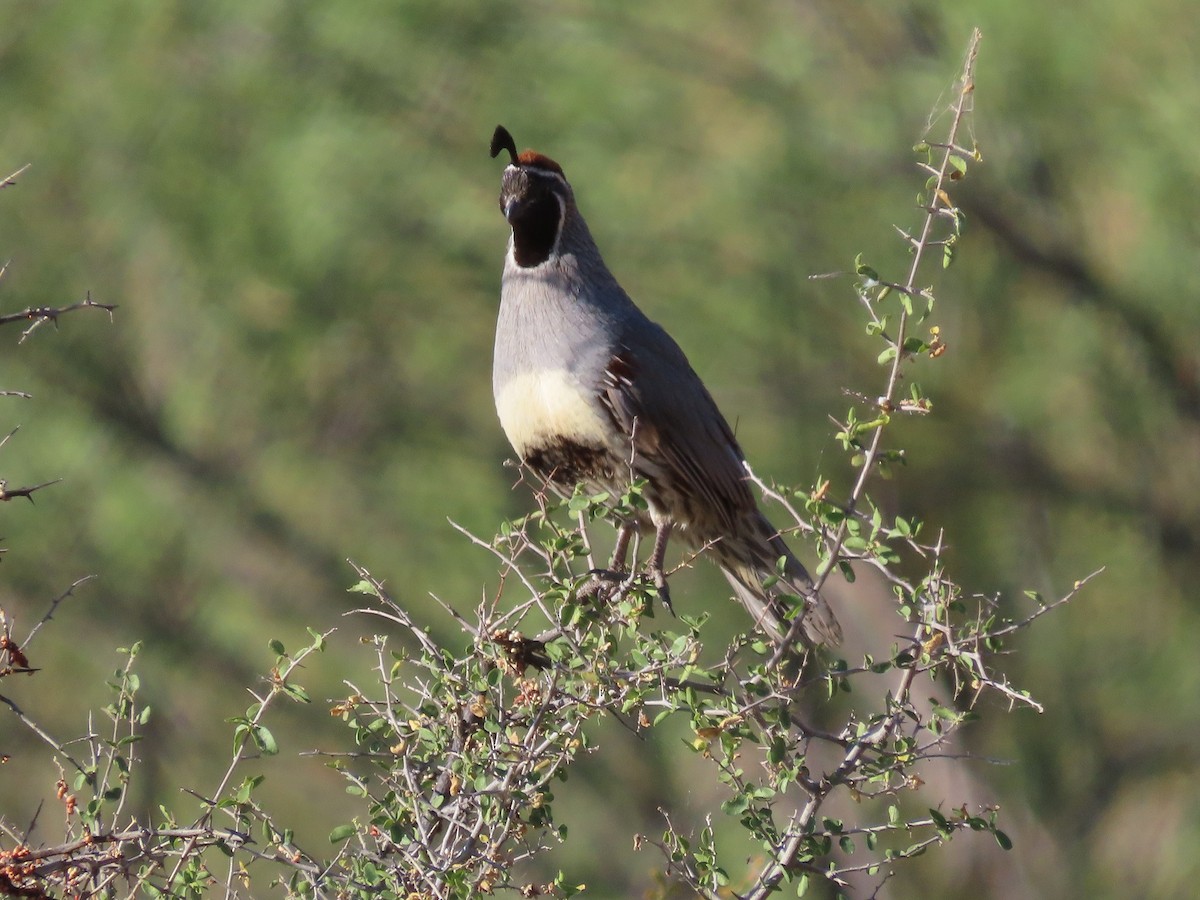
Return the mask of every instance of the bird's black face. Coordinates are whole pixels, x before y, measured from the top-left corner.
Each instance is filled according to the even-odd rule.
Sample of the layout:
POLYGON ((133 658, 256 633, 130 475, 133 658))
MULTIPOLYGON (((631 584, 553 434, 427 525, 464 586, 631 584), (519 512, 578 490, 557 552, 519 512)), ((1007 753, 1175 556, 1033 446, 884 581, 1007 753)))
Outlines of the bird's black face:
POLYGON ((503 151, 508 153, 511 162, 505 169, 499 201, 501 211, 513 229, 514 258, 517 265, 527 268, 538 266, 549 260, 556 252, 571 200, 571 190, 559 165, 544 155, 531 151, 518 154, 511 134, 502 126, 497 126, 492 138, 490 153, 493 159, 503 151))
POLYGON ((522 267, 532 267, 544 263, 554 254, 567 210, 568 188, 561 174, 552 170, 526 165, 510 165, 505 169, 499 200, 500 209, 513 229, 515 262, 522 267))

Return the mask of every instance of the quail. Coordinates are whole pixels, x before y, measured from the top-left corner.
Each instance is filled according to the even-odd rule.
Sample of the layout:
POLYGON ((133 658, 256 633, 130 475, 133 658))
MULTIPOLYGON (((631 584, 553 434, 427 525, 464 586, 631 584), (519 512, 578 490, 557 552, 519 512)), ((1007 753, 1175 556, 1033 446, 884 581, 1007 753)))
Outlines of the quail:
POLYGON ((654 531, 654 543, 646 571, 666 600, 664 556, 672 532, 693 549, 707 548, 754 621, 773 641, 783 640, 796 617, 804 617, 797 636, 808 644, 839 644, 840 625, 806 571, 759 508, 750 489, 744 456, 728 423, 677 343, 634 304, 603 261, 559 163, 530 149, 519 154, 510 132, 498 125, 491 141, 492 158, 507 150, 510 160, 503 173, 499 206, 511 229, 504 266, 494 354, 493 389, 501 427, 521 460, 559 494, 569 495, 578 483, 619 498, 635 479, 644 479, 645 517, 621 523, 612 568, 621 570, 634 530, 654 531))

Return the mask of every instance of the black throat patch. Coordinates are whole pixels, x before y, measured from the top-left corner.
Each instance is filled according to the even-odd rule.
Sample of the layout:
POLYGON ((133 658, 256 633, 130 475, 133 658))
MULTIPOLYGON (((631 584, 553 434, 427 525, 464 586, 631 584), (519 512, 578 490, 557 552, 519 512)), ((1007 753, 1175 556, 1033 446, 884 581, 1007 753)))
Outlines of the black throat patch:
POLYGON ((514 257, 517 264, 525 268, 537 266, 547 261, 553 252, 558 238, 564 212, 561 200, 552 191, 543 191, 523 203, 511 221, 514 239, 514 257))

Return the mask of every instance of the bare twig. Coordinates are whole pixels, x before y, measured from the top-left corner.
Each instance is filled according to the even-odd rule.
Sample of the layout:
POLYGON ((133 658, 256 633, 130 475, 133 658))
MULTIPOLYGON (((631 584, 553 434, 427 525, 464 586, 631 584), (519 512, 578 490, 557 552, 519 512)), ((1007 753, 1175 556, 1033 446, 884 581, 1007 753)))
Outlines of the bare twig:
POLYGON ((92 300, 89 291, 83 300, 66 306, 58 307, 45 306, 39 307, 31 307, 19 312, 6 314, 0 314, 0 326, 19 321, 26 321, 31 322, 22 333, 18 343, 23 343, 32 333, 35 329, 46 322, 52 322, 57 326, 58 318, 66 313, 81 309, 101 309, 107 311, 111 319, 113 311, 118 307, 114 304, 105 304, 92 300))
POLYGON ((88 775, 87 769, 66 750, 65 745, 58 741, 36 722, 27 716, 15 701, 4 695, 0 694, 0 702, 9 707, 21 722, 25 726, 56 752, 60 756, 68 762, 79 772, 88 775))
POLYGON ((24 642, 24 646, 28 646, 43 626, 52 619, 60 604, 73 595, 75 589, 95 579, 96 575, 87 575, 76 580, 64 591, 52 600, 49 607, 38 622, 30 631, 24 642))
POLYGON ((17 170, 4 178, 0 183, 0 189, 2 189, 16 184, 19 177, 31 167, 32 163, 26 163, 17 170))
POLYGON ((0 478, 0 502, 6 502, 19 497, 23 497, 28 499, 33 502, 32 494, 37 491, 60 482, 63 479, 59 478, 36 485, 19 488, 9 488, 6 481, 0 478))

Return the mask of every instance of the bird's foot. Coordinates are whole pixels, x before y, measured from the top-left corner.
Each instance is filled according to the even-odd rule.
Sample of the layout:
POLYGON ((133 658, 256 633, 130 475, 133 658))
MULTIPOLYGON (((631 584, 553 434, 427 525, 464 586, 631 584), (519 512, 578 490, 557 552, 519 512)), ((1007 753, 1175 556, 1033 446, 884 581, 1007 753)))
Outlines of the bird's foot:
POLYGON ((591 579, 578 590, 577 597, 582 600, 590 600, 598 604, 608 604, 621 598, 639 581, 653 589, 654 595, 671 615, 675 616, 665 573, 661 569, 650 566, 646 568, 639 577, 623 571, 610 569, 594 569, 589 572, 591 579))
POLYGON ((677 618, 672 603, 665 573, 661 567, 650 566, 645 573, 655 590, 656 595, 664 607, 672 616, 677 618))
POLYGON ((606 604, 613 598, 620 589, 622 584, 628 577, 625 573, 618 570, 597 568, 590 571, 591 580, 579 589, 577 596, 581 599, 594 600, 598 603, 606 604))
POLYGON ((654 545, 646 570, 646 574, 650 579, 665 609, 673 616, 675 615, 671 601, 664 568, 665 553, 672 528, 671 521, 665 521, 657 524, 654 545))

